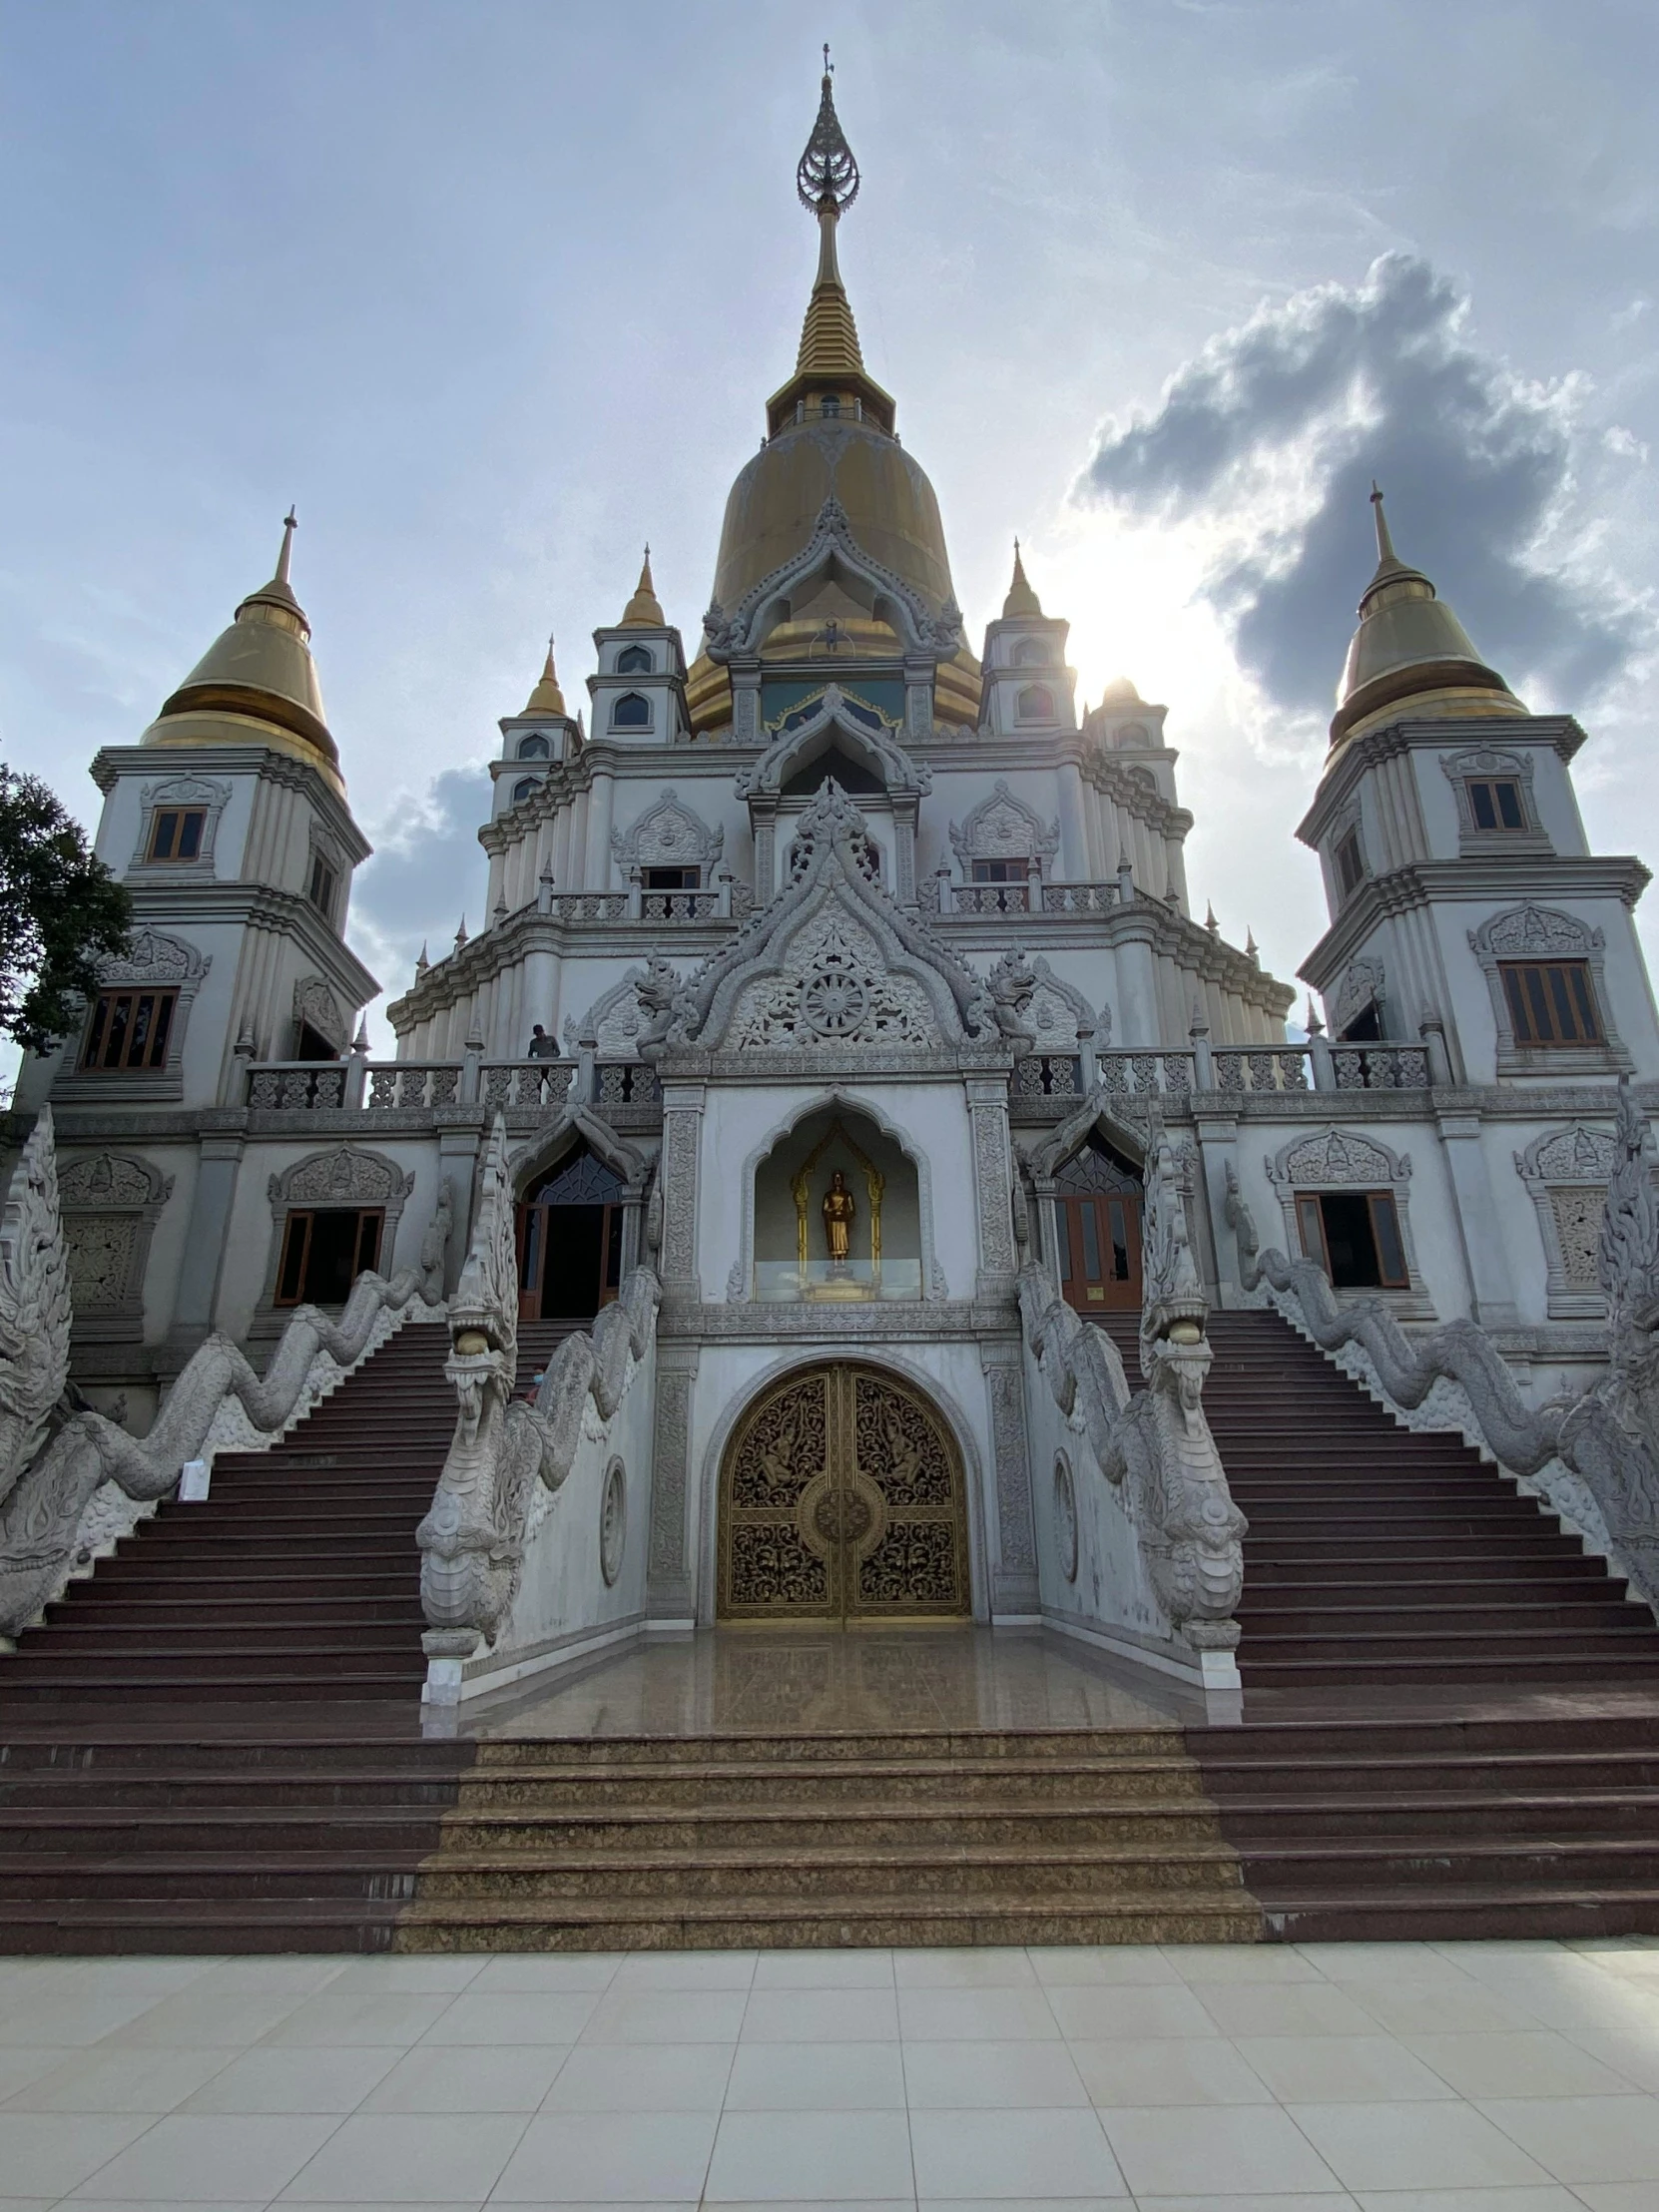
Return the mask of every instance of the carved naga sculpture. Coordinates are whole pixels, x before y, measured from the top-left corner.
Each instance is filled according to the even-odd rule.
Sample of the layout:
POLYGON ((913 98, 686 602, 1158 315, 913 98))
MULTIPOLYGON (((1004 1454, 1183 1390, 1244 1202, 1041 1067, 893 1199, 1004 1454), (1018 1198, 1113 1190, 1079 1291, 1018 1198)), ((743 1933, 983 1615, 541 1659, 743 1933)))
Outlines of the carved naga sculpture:
POLYGON ((1621 1080, 1616 1109, 1617 1162, 1608 1187, 1597 1267, 1609 1312, 1609 1369, 1581 1394, 1529 1406, 1499 1349, 1480 1325, 1460 1318, 1412 1339, 1375 1298, 1340 1305, 1323 1266, 1260 1246, 1255 1224, 1231 1164, 1227 1172, 1226 1216, 1236 1235, 1240 1285, 1249 1293, 1266 1284, 1272 1301, 1327 1353, 1349 1355, 1345 1364, 1393 1407, 1412 1412, 1441 1384, 1448 1425, 1461 1425, 1478 1436, 1505 1469, 1537 1484, 1594 1537, 1601 1522, 1618 1567, 1659 1611, 1659 1220, 1647 1123, 1621 1080))
POLYGON ((444 1370, 459 1398, 456 1426, 431 1507, 417 1530, 428 1657, 463 1659, 498 1636, 518 1594, 525 1542, 574 1464, 590 1397, 602 1421, 609 1422, 653 1341, 661 1286, 650 1268, 637 1268, 588 1333, 563 1340, 531 1403, 516 1397, 518 1285, 515 1216, 505 1121, 498 1113, 486 1148, 481 1192, 466 1260, 448 1314, 453 1350, 444 1370))
POLYGON ((272 1440, 299 1417, 338 1375, 361 1360, 417 1300, 441 1300, 442 1232, 418 1273, 407 1270, 389 1281, 372 1272, 357 1277, 337 1324, 312 1305, 297 1308, 261 1377, 231 1340, 213 1333, 189 1360, 142 1440, 91 1408, 70 1409, 65 1393, 70 1320, 67 1261, 58 1209, 50 1110, 44 1108, 11 1183, 0 1264, 0 1637, 11 1638, 35 1619, 97 1547, 130 1529, 142 1508, 173 1492, 185 1461, 272 1440), (55 1412, 63 1418, 43 1450, 37 1447, 55 1412))
POLYGON ((1119 1352, 1107 1333, 1086 1322, 1058 1296, 1049 1273, 1034 1263, 1023 1268, 1018 1288, 1026 1335, 1054 1400, 1069 1418, 1079 1418, 1105 1478, 1126 1489, 1127 1506, 1156 1596, 1173 1625, 1199 1650, 1231 1651, 1240 1640, 1234 1613, 1242 1585, 1245 1518, 1233 1500, 1201 1397, 1213 1356, 1204 1333, 1208 1307, 1193 1258, 1179 1176, 1167 1135, 1155 1125, 1147 1166, 1140 1359, 1146 1388, 1132 1392, 1119 1352))

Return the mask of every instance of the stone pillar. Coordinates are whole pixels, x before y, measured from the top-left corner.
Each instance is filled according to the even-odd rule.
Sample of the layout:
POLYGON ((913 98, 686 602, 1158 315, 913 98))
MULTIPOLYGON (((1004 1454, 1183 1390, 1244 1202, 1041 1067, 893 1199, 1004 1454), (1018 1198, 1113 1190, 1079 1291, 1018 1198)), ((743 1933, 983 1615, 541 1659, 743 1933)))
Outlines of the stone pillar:
POLYGON ((439 1184, 449 1183, 452 1201, 452 1225, 445 1256, 445 1298, 456 1289, 470 1242, 480 1132, 475 1123, 468 1123, 439 1127, 439 1184))
POLYGON ((1488 1329, 1518 1326, 1519 1321, 1480 1136, 1480 1120, 1476 1114, 1439 1114, 1435 1120, 1451 1181, 1456 1219, 1469 1289, 1471 1318, 1488 1329))
POLYGON ((647 1582, 647 1609, 651 1625, 659 1629, 691 1629, 695 1624, 696 1602, 691 1560, 691 1412, 700 1351, 695 1344, 659 1341, 656 1368, 647 1582))
POLYGON ((596 763, 589 799, 583 888, 602 891, 610 885, 612 860, 610 846, 614 793, 614 778, 608 762, 602 766, 596 763))
POLYGON ((660 1173, 663 1193, 664 1213, 660 1267, 666 1297, 700 1301, 702 1295, 697 1254, 701 1130, 705 1101, 705 1086, 700 1082, 664 1082, 663 1087, 663 1131, 660 1173))
POLYGON ((979 1255, 976 1297, 1003 1300, 1011 1295, 1016 1265, 1012 1225, 1011 1191, 1012 1167, 1010 1154, 1006 1077, 968 1077, 966 1088, 971 1128, 979 1255))
POLYGON ((1163 1042, 1159 1029, 1154 966, 1150 936, 1137 934, 1120 938, 1117 945, 1121 1033, 1113 1038, 1118 1045, 1154 1049, 1163 1042))
POLYGON ((1017 1340, 981 1344, 981 1362, 986 1381, 994 1470, 993 1490, 996 1530, 989 1599, 993 1620, 1034 1619, 1040 1606, 1021 1354, 1017 1340))
MULTIPOLYGON (((1237 1165, 1238 1126, 1231 1103, 1219 1111, 1207 1111, 1205 1105, 1195 1099, 1194 1106, 1199 1162, 1216 1269, 1215 1301, 1225 1310, 1242 1307, 1245 1302, 1238 1280, 1234 1234, 1226 1219, 1227 1167, 1237 1165)), ((1220 1105, 1219 1095, 1211 1094, 1215 1104, 1220 1105)))
POLYGON ((933 692, 935 665, 931 659, 907 655, 904 666, 905 692, 905 730, 907 740, 925 742, 931 737, 933 724, 933 692))
POLYGON ((896 903, 905 909, 914 911, 916 904, 915 867, 915 842, 917 819, 917 801, 912 797, 894 799, 892 813, 894 831, 894 879, 892 894, 896 903))
POLYGON ((749 802, 755 844, 755 895, 757 907, 765 908, 775 895, 777 872, 775 844, 777 804, 776 797, 758 795, 749 802))
POLYGON ((188 1358, 213 1329, 223 1255, 228 1247, 233 1206, 246 1140, 241 1132, 203 1135, 200 1141, 199 1165, 169 1341, 188 1358))
POLYGON ((754 746, 765 742, 760 709, 761 667, 758 661, 734 662, 728 665, 733 694, 734 712, 733 741, 738 744, 754 746))

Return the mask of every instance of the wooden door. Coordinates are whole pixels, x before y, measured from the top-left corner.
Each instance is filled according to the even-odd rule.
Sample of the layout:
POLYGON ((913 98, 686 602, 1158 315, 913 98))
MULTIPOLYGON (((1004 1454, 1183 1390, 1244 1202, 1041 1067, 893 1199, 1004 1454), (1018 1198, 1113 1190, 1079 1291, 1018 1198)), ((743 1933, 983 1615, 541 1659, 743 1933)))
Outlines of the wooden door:
POLYGON ((1143 1297, 1141 1245, 1143 1187, 1126 1167, 1102 1151, 1090 1148, 1070 1160, 1056 1180, 1056 1225, 1062 1294, 1079 1312, 1139 1311, 1143 1297))

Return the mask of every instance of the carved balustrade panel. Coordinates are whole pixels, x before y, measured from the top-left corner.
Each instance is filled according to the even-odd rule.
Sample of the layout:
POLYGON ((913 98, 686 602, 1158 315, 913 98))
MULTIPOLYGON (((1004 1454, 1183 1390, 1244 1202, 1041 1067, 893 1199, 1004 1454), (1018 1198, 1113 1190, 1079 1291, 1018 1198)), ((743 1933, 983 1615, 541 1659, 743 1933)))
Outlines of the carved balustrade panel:
POLYGON ((1251 1093, 1305 1091, 1311 1088, 1308 1051, 1303 1047, 1245 1049, 1217 1048, 1212 1053, 1215 1087, 1222 1092, 1251 1093))

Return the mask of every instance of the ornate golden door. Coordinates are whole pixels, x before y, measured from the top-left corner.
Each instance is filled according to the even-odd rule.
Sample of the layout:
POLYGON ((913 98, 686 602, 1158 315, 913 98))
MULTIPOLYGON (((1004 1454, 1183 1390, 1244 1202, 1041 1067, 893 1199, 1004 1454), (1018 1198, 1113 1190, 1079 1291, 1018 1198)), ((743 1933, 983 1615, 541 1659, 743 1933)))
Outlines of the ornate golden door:
POLYGON ((728 1620, 956 1618, 970 1611, 965 1496, 960 1460, 944 1421, 919 1392, 889 1375, 858 1365, 838 1364, 792 1375, 761 1395, 742 1416, 724 1458, 720 1494, 718 1617, 728 1620))

